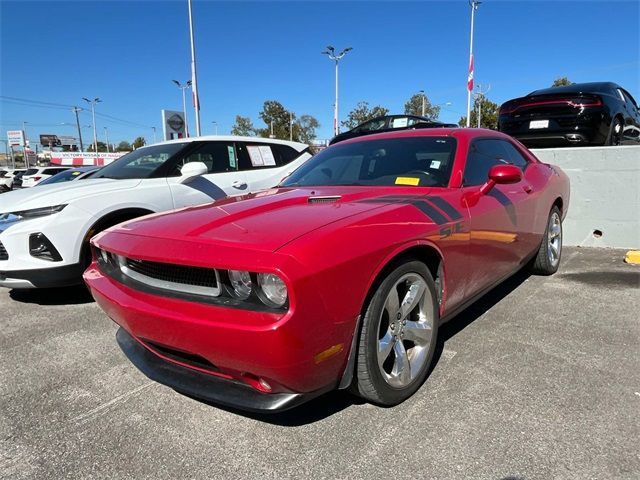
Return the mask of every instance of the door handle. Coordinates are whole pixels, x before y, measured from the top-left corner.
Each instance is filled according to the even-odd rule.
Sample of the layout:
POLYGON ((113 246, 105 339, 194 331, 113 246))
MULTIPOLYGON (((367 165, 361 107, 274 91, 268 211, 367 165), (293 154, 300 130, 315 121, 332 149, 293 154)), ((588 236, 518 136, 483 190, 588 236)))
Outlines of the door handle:
POLYGON ((246 182, 237 180, 232 183, 232 187, 239 189, 241 189, 246 188, 247 184, 246 182))
POLYGON ((524 191, 528 194, 530 194, 533 190, 533 188, 529 185, 525 185, 523 188, 524 191))

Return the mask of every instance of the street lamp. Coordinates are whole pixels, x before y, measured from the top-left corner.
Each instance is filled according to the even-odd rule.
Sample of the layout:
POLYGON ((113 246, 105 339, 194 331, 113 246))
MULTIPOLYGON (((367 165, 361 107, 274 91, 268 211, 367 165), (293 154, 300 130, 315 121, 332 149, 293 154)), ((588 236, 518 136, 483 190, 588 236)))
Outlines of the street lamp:
POLYGON ((82 99, 91 105, 92 117, 93 126, 94 142, 94 152, 97 152, 97 132, 96 128, 95 111, 95 104, 99 103, 102 101, 97 97, 92 100, 89 99, 85 97, 82 99))
POLYGON ((335 93, 334 116, 334 134, 337 135, 339 134, 339 113, 338 92, 339 94, 338 85, 338 74, 339 62, 348 52, 352 50, 352 47, 348 47, 344 49, 338 54, 335 53, 335 48, 330 45, 326 47, 326 51, 320 53, 326 55, 335 62, 335 93))
POLYGON ((217 121, 212 121, 212 125, 213 124, 215 129, 215 133, 214 133, 217 137, 218 133, 218 125, 217 121))
POLYGON ((157 143, 156 131, 156 127, 154 126, 151 127, 151 128, 153 132, 154 144, 157 143))
POLYGON ((421 110, 421 116, 423 117, 425 116, 426 98, 424 90, 421 90, 418 92, 421 96, 422 103, 421 110))
POLYGON ((192 84, 192 80, 188 80, 183 86, 178 80, 172 80, 178 87, 182 91, 183 107, 183 112, 185 124, 185 133, 186 137, 189 137, 189 133, 187 116, 186 105, 186 95, 185 93, 186 89, 190 88, 192 84))

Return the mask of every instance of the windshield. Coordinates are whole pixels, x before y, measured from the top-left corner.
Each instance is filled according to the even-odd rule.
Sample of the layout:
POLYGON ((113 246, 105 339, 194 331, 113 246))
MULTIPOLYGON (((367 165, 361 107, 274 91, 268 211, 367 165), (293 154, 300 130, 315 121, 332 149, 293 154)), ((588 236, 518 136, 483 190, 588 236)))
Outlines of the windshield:
POLYGON ((64 182, 74 180, 85 172, 78 170, 71 169, 57 174, 39 183, 39 185, 43 185, 64 182))
POLYGON ((31 169, 27 169, 24 173, 25 176, 29 176, 37 174, 39 170, 36 168, 29 168, 31 169))
POLYGON ((444 187, 448 185, 456 149, 456 139, 449 137, 419 137, 392 138, 331 146, 316 155, 283 181, 282 186, 316 186, 351 185, 384 186, 403 185, 444 187))
POLYGON ((164 144, 141 148, 127 154, 110 164, 102 168, 99 172, 92 176, 92 178, 131 179, 144 179, 152 177, 157 170, 170 158, 187 145, 186 142, 176 143, 164 144))

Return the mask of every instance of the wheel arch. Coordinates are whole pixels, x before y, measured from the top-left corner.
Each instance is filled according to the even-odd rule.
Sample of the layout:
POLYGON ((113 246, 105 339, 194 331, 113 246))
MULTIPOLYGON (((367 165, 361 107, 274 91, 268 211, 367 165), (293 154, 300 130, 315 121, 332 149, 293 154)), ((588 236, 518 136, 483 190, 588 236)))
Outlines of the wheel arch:
POLYGON ((80 248, 80 262, 86 262, 89 253, 88 242, 94 235, 106 229, 119 223, 146 215, 156 213, 150 209, 139 207, 129 207, 127 208, 122 208, 108 212, 93 223, 86 232, 83 238, 80 248))

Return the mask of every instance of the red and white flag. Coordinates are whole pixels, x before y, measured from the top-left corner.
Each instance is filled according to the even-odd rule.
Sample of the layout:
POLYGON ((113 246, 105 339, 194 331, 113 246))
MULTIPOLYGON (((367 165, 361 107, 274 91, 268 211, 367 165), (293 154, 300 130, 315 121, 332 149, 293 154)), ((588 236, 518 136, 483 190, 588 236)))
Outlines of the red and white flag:
POLYGON ((474 83, 473 79, 474 69, 474 63, 473 54, 471 54, 470 59, 467 87, 469 92, 473 92, 474 83))

